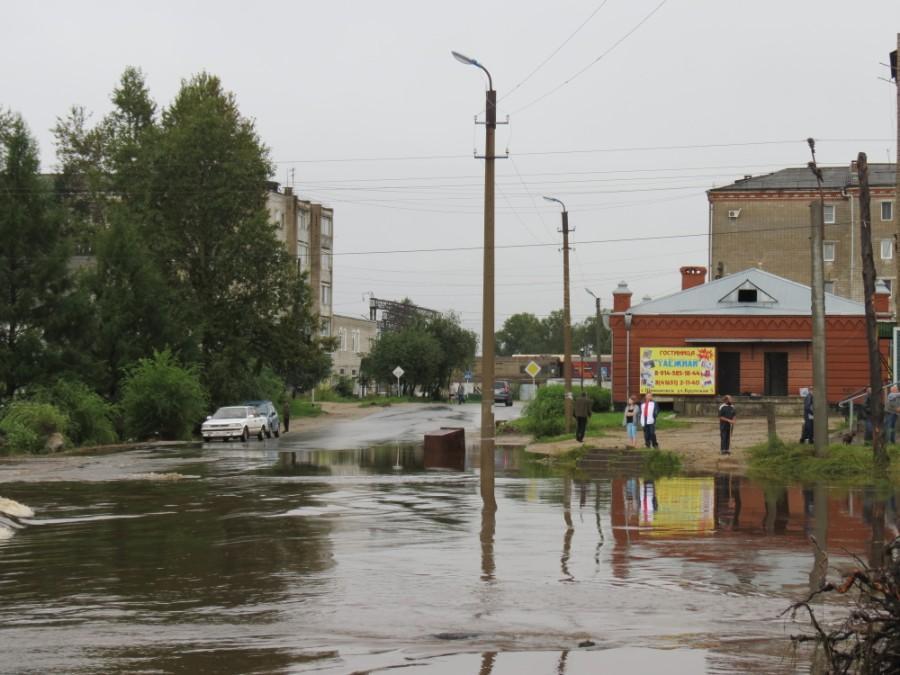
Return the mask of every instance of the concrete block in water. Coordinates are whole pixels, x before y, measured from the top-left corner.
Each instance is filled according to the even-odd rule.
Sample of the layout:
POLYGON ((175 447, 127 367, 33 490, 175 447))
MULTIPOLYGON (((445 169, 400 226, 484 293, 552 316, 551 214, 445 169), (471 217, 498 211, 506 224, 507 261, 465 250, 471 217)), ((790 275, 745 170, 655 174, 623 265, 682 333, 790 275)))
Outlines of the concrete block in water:
POLYGON ((426 469, 435 468, 453 469, 461 471, 465 470, 465 432, 463 427, 444 427, 439 430, 427 433, 424 438, 424 465, 426 469))

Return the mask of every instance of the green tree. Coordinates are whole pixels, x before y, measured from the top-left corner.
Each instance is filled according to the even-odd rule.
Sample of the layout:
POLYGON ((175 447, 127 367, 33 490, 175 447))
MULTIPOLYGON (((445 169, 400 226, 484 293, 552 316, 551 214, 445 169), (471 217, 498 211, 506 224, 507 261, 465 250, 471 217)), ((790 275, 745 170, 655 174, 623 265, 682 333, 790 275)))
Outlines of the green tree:
POLYGON ((401 382, 404 394, 412 395, 418 387, 430 391, 438 376, 438 364, 442 356, 441 347, 437 339, 420 325, 414 325, 399 331, 383 333, 378 337, 369 355, 364 358, 361 367, 365 377, 378 382, 389 384, 395 381, 392 371, 398 366, 403 368, 404 374, 401 382))
POLYGON ((496 335, 497 355, 507 356, 518 353, 523 354, 533 354, 543 352, 546 343, 545 328, 541 320, 531 313, 517 313, 507 318, 501 329, 496 335))
POLYGON ((436 399, 441 398, 441 388, 449 388, 453 371, 460 370, 473 363, 475 356, 477 337, 474 332, 464 329, 460 324, 458 315, 451 315, 431 319, 425 324, 426 331, 435 338, 440 348, 440 355, 436 364, 435 381, 431 384, 432 396, 436 399))
POLYGON ((58 362, 53 345, 48 342, 47 329, 61 308, 70 285, 68 266, 68 249, 59 212, 52 202, 49 186, 39 175, 38 149, 21 116, 0 110, 0 375, 5 395, 10 397, 21 387, 38 380, 58 362))

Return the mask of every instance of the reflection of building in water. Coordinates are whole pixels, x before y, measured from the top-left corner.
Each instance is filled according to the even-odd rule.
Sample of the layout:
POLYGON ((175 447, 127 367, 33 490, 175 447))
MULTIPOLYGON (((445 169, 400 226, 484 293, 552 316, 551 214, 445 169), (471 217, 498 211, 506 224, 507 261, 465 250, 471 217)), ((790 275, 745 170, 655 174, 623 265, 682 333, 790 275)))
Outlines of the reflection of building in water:
MULTIPOLYGON (((866 519, 871 517, 870 498, 865 490, 824 491, 822 500, 812 498, 812 492, 799 486, 767 489, 734 476, 720 475, 715 477, 662 479, 654 481, 635 479, 613 479, 610 503, 614 543, 611 561, 614 575, 627 578, 632 558, 631 546, 654 545, 656 555, 668 555, 689 560, 720 561, 730 565, 748 553, 768 549, 767 566, 773 568, 773 578, 792 574, 795 555, 812 556, 808 535, 815 532, 819 544, 836 553, 843 549, 860 554, 868 550, 872 529, 866 519), (735 546, 684 546, 684 540, 730 538, 735 546), (815 514, 821 503, 827 512, 815 514), (751 539, 748 535, 763 535, 751 539)), ((897 528, 894 494, 887 500, 885 537, 892 538, 897 528)), ((647 555, 644 549, 635 560, 647 555)))

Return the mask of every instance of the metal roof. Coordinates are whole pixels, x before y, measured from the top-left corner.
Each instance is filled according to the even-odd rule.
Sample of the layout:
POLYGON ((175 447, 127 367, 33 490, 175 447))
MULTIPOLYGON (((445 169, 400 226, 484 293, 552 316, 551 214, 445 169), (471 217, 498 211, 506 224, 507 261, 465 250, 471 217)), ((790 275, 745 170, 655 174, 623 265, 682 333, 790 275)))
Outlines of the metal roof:
MULTIPOLYGON (((710 193, 752 191, 765 190, 813 190, 817 188, 816 178, 808 167, 792 167, 764 175, 740 179, 729 185, 711 189, 710 193)), ((833 190, 851 186, 858 186, 857 174, 848 166, 842 167, 822 167, 824 189, 833 190)), ((869 181, 871 187, 894 187, 896 183, 896 168, 894 163, 869 163, 869 181)))
MULTIPOLYGON (((750 268, 695 287, 632 306, 630 312, 634 315, 672 315, 676 314, 701 315, 757 316, 811 316, 811 290, 809 286, 754 268, 750 268), (756 301, 748 301, 746 297, 756 295, 756 301), (741 290, 751 292, 739 294, 741 290)), ((826 293, 825 298, 825 311, 828 316, 844 315, 857 316, 866 314, 864 304, 826 293)))

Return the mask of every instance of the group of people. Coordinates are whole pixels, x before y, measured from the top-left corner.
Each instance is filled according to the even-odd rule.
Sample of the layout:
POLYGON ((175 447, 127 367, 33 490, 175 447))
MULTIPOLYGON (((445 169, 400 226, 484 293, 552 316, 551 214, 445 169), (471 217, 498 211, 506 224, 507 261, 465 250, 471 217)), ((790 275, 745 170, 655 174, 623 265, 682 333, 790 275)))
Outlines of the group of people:
POLYGON ((645 447, 658 449, 659 445, 656 434, 656 423, 660 408, 653 398, 653 394, 648 392, 640 403, 636 401, 634 396, 629 396, 623 415, 623 424, 626 428, 628 438, 627 447, 636 447, 637 428, 641 427, 643 431, 644 443, 645 447))
MULTIPOLYGON (((629 396, 623 415, 623 424, 626 428, 628 440, 627 447, 636 447, 637 428, 641 427, 643 431, 644 443, 645 448, 659 448, 656 432, 656 423, 659 412, 658 404, 654 401, 652 393, 647 393, 639 404, 633 396, 629 396)), ((730 454, 730 443, 736 418, 736 412, 730 396, 726 395, 718 409, 720 436, 720 452, 724 455, 730 454)))

